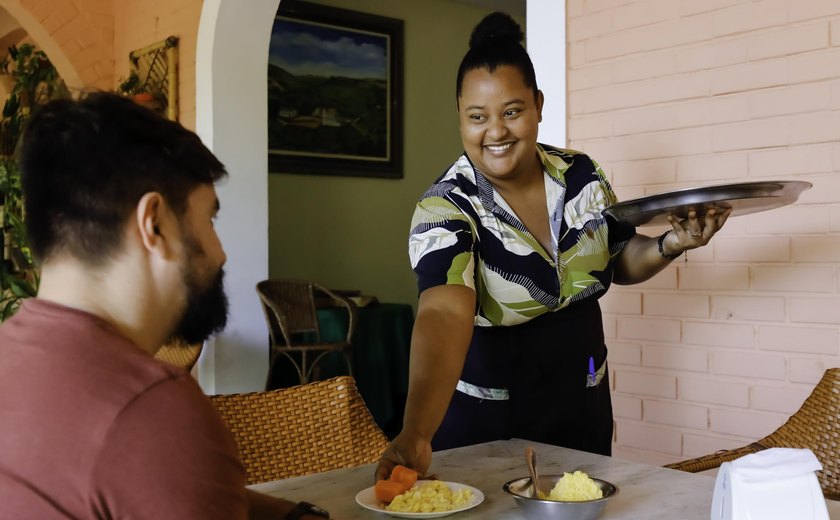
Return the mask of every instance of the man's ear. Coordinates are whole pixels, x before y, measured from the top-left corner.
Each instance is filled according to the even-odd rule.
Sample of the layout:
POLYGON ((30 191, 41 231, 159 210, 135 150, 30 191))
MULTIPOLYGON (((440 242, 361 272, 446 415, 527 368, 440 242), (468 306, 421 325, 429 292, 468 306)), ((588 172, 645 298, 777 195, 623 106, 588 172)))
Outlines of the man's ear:
POLYGON ((149 192, 142 196, 136 207, 136 224, 138 232, 144 247, 151 251, 156 250, 165 256, 169 254, 170 241, 172 237, 168 236, 168 223, 171 211, 165 200, 159 192, 149 192))
POLYGON ((544 96, 541 90, 537 90, 537 97, 536 101, 538 116, 538 122, 542 122, 542 111, 544 103, 544 96))

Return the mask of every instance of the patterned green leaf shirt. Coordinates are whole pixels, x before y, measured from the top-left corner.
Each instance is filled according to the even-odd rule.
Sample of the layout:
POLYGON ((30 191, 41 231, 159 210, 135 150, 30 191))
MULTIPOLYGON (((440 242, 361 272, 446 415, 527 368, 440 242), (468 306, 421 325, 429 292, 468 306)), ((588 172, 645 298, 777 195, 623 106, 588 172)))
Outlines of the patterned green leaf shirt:
POLYGON ((617 200, 603 172, 597 164, 581 152, 538 145, 537 149, 544 168, 545 187, 552 237, 552 251, 550 256, 524 226, 507 203, 464 154, 431 186, 418 203, 412 220, 409 247, 411 265, 417 276, 420 293, 430 287, 447 284, 464 285, 475 289, 478 308, 475 322, 477 326, 506 326, 518 324, 585 299, 598 298, 605 293, 612 280, 613 260, 635 233, 633 227, 602 215, 601 211, 617 200))

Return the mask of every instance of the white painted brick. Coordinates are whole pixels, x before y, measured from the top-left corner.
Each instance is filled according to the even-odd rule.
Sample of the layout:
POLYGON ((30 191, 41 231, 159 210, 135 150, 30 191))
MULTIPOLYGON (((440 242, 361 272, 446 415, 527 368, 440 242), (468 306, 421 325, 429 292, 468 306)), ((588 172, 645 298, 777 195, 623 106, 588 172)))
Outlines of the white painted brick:
POLYGON ((701 2, 698 2, 694 0, 682 0, 679 2, 680 8, 680 15, 685 16, 694 15, 718 10, 738 4, 743 3, 743 0, 705 0, 701 2))
POLYGON ((794 21, 807 20, 817 18, 823 18, 840 14, 840 4, 831 0, 813 0, 805 2, 797 2, 793 4, 789 14, 789 20, 794 21))
POLYGON ((620 6, 614 9, 615 17, 613 21, 615 30, 621 30, 634 27, 650 25, 655 23, 662 22, 678 18, 678 4, 672 0, 648 0, 646 1, 637 1, 620 6))
POLYGON ((618 444, 653 451, 677 454, 681 454, 681 435, 678 430, 667 428, 650 426, 626 420, 616 427, 616 440, 618 444))
POLYGON ((832 100, 832 87, 830 82, 823 82, 781 87, 758 91, 749 93, 749 115, 754 119, 782 115, 803 113, 830 109, 832 100))
POLYGON ((840 46, 840 20, 833 20, 831 23, 830 28, 831 42, 830 42, 832 46, 840 46))
POLYGON ((730 450, 739 448, 746 445, 756 439, 745 440, 735 439, 728 437, 687 433, 683 435, 683 453, 687 458, 691 458, 708 455, 716 452, 720 450, 730 450))
MULTIPOLYGON (((713 242, 705 246, 685 251, 682 257, 674 263, 679 267, 685 267, 689 266, 701 268, 703 263, 710 263, 714 261, 714 250, 715 246, 713 242)), ((682 284, 684 280, 683 272, 678 270, 679 283, 682 284)))
POLYGON ((599 301, 603 312, 609 313, 631 315, 641 315, 642 311, 642 296, 640 292, 627 290, 622 288, 618 290, 611 290, 602 298, 599 301))
POLYGON ((738 324, 714 322, 685 322, 684 327, 684 342, 688 344, 703 345, 749 349, 753 347, 755 333, 753 324, 738 324))
POLYGON ((641 345, 619 341, 613 341, 608 345, 609 349, 608 357, 609 363, 612 367, 613 364, 631 366, 641 366, 641 355, 642 349, 641 345))
POLYGON ((837 327, 813 327, 774 325, 758 325, 758 347, 762 350, 797 353, 805 353, 829 355, 836 355, 838 351, 838 344, 839 340, 837 327))
POLYGON ((675 47, 684 44, 699 42, 711 39, 711 20, 706 17, 693 17, 689 18, 663 22, 657 24, 620 31, 587 41, 587 59, 592 62, 596 61, 634 53, 675 47))
POLYGON ((677 177, 679 181, 707 181, 721 179, 729 180, 734 177, 745 176, 748 169, 748 155, 742 151, 734 153, 718 153, 703 155, 685 156, 677 158, 677 177))
POLYGON ((840 57, 840 49, 833 48, 828 50, 792 56, 789 59, 789 73, 790 83, 801 83, 820 80, 837 78, 840 73, 840 63, 837 62, 840 57))
POLYGON ((791 238, 791 246, 794 262, 840 262, 840 237, 829 235, 819 235, 817 236, 795 236, 791 238))
POLYGON ((677 271, 675 267, 668 267, 653 277, 636 286, 642 290, 659 289, 677 289, 677 271))
POLYGON ((806 114, 790 118, 790 144, 807 144, 823 142, 834 142, 840 138, 840 112, 818 112, 816 113, 806 114))
POLYGON ((617 112, 611 115, 615 120, 615 135, 620 136, 632 134, 665 130, 679 127, 679 107, 675 105, 669 105, 665 106, 652 106, 617 112))
POLYGON ((575 102, 580 104, 580 111, 587 113, 615 110, 649 105, 655 103, 695 98, 709 95, 709 73, 703 72, 698 72, 629 83, 611 85, 575 92, 575 102))
POLYGON ((750 297, 728 296, 712 296, 712 315, 716 318, 728 320, 778 321, 783 321, 785 317, 785 302, 783 297, 750 297))
POLYGON ((782 355, 746 352, 732 352, 719 351, 711 353, 711 368, 713 373, 721 375, 729 375, 733 376, 766 379, 783 380, 787 377, 786 366, 786 358, 782 355))
POLYGON ((654 184, 674 181, 676 177, 676 159, 672 158, 645 160, 635 161, 628 161, 617 163, 615 170, 615 180, 612 184, 615 189, 620 186, 654 184))
POLYGON ((716 260, 723 262, 748 262, 752 263, 767 262, 786 262, 790 260, 791 250, 789 237, 730 237, 716 236, 713 240, 716 246, 716 260))
POLYGON ((827 48, 829 44, 829 25, 827 20, 789 27, 785 26, 776 27, 748 39, 748 60, 759 60, 774 57, 800 53, 820 49, 827 48))
POLYGON ((570 92, 601 86, 608 85, 613 82, 612 67, 608 65, 598 65, 578 68, 567 75, 568 84, 568 88, 570 92))
POLYGON ((728 151, 770 147, 787 145, 790 141, 791 123, 787 118, 774 118, 742 123, 738 123, 714 127, 712 134, 712 151, 728 151))
POLYGON ((677 73, 676 54, 673 48, 641 54, 636 54, 617 58, 612 63, 612 74, 616 83, 622 83, 660 77, 677 73))
POLYGON ((791 386, 782 387, 778 386, 754 386, 751 390, 751 408, 758 410, 783 413, 789 415, 791 415, 799 409, 804 401, 810 394, 813 389, 800 386, 795 387, 791 386))
POLYGON ((650 372, 638 372, 616 367, 615 372, 615 391, 628 394, 666 398, 676 398, 676 376, 650 372))
POLYGON ((748 384, 710 379, 701 379, 689 378, 680 376, 678 380, 678 393, 680 401, 687 401, 745 408, 749 406, 749 388, 748 384))
POLYGON ((840 324, 840 298, 824 297, 803 297, 795 296, 790 298, 790 321, 794 322, 807 323, 840 324))
POLYGON ((603 315, 602 319, 604 330, 605 338, 609 339, 613 339, 617 338, 617 318, 613 315, 603 315))
POLYGON ((578 42, 602 35, 611 33, 613 29, 614 10, 609 10, 596 13, 583 15, 568 25, 567 36, 568 41, 573 42, 578 42))
POLYGON ((832 207, 830 211, 829 218, 829 232, 836 233, 840 232, 840 208, 832 207))
POLYGON ((618 336, 622 339, 628 339, 661 341, 671 343, 678 343, 680 339, 680 322, 676 320, 645 318, 622 317, 618 319, 618 336))
POLYGON ((708 430, 708 408, 700 406, 683 404, 671 401, 660 401, 649 399, 644 399, 644 416, 645 422, 657 424, 661 424, 703 430, 708 430))
POLYGON ((585 44, 576 42, 569 41, 567 45, 568 68, 574 69, 582 66, 587 63, 586 56, 586 51, 585 44))
POLYGON ((788 19, 789 0, 763 0, 743 3, 715 12, 713 20, 713 35, 720 36, 741 33, 763 28, 785 25, 788 19))
POLYGON ((706 99, 681 103, 678 108, 678 122, 680 127, 687 127, 745 120, 749 119, 749 99, 747 95, 740 94, 718 96, 706 99))
POLYGON ((775 209, 770 212, 764 212, 745 215, 726 221, 726 230, 732 234, 759 235, 782 235, 792 237, 794 254, 798 254, 795 241, 798 236, 829 232, 830 215, 828 207, 793 204, 775 209))
POLYGON ((613 139, 615 150, 625 160, 641 160, 707 153, 711 152, 712 128, 695 128, 626 136, 613 139))
POLYGON ((701 318, 705 318, 709 317, 710 307, 708 295, 646 293, 643 297, 643 307, 645 315, 701 318))
POLYGON ((776 414, 718 409, 712 408, 710 412, 710 419, 711 431, 718 433, 731 434, 756 439, 762 438, 770 434, 785 422, 785 417, 780 414, 776 414))
POLYGON ((819 174, 812 174, 805 176, 800 176, 797 180, 812 182, 814 188, 804 191, 799 200, 801 204, 832 204, 838 201, 837 195, 840 191, 840 173, 835 169, 833 173, 819 174))
POLYGON ((566 13, 568 18, 578 18, 583 15, 583 10, 584 0, 567 0, 566 9, 566 13))
POLYGON ((833 267, 795 267, 787 266, 781 267, 753 267, 754 286, 757 291, 796 292, 816 292, 821 293, 834 292, 833 282, 835 274, 833 267))
POLYGON ((684 371, 707 372, 709 367, 707 351, 702 349, 685 348, 669 346, 647 345, 642 346, 642 362, 645 367, 659 368, 684 371))
MULTIPOLYGON (((750 281, 750 275, 749 268, 740 266, 721 266, 699 267, 690 264, 678 266, 680 290, 705 290, 709 291, 726 290, 744 290, 749 289, 750 281)), ((692 250, 688 254, 695 255, 700 251, 692 250)))
POLYGON ((642 399, 635 397, 627 396, 617 393, 616 393, 611 396, 614 417, 629 418, 627 419, 642 420, 642 399))
POLYGON ((772 59, 758 62, 754 62, 713 69, 710 73, 710 91, 712 95, 717 95, 758 89, 779 86, 787 84, 789 79, 788 62, 784 59, 772 59))
POLYGON ((676 68, 680 72, 696 71, 721 67, 742 63, 746 61, 747 46, 745 40, 739 39, 732 39, 723 41, 712 41, 689 47, 676 49, 676 68))
POLYGON ((762 176, 788 176, 796 174, 830 172, 833 167, 833 150, 830 144, 817 144, 815 145, 804 145, 765 150, 754 151, 749 153, 749 171, 762 176))
POLYGON ((790 358, 789 363, 790 381, 796 383, 806 383, 814 385, 823 377, 824 373, 827 369, 836 367, 840 365, 836 359, 827 360, 812 358, 790 358))
POLYGON ((624 5, 635 0, 586 0, 584 3, 584 14, 590 14, 624 5))
POLYGON ((610 137, 613 133, 613 117, 608 114, 588 114, 572 118, 570 122, 569 135, 575 139, 588 139, 610 137))
POLYGON ((831 81, 831 108, 835 110, 840 108, 840 81, 831 81))

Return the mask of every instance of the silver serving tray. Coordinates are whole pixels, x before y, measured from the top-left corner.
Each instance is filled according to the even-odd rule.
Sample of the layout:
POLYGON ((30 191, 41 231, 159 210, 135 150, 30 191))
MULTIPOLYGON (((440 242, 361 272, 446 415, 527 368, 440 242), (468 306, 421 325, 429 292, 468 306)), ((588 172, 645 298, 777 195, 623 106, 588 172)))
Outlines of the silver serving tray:
POLYGON ((662 193, 617 203, 605 209, 603 213, 636 226, 668 224, 667 215, 672 214, 681 220, 687 218, 689 209, 694 207, 699 218, 703 216, 709 207, 732 208, 731 216, 755 213, 783 206, 795 202, 803 191, 812 187, 812 183, 803 181, 763 181, 711 186, 685 189, 662 193))

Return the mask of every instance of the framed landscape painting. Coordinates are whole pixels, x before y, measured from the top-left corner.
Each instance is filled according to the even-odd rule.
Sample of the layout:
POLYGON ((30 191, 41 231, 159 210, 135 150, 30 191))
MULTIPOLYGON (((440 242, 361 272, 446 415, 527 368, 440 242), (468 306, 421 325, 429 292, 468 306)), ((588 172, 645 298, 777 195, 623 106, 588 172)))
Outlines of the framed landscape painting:
POLYGON ((402 86, 403 24, 401 20, 292 0, 282 0, 272 30, 268 68, 268 143, 270 172, 401 178, 403 174, 402 86))

